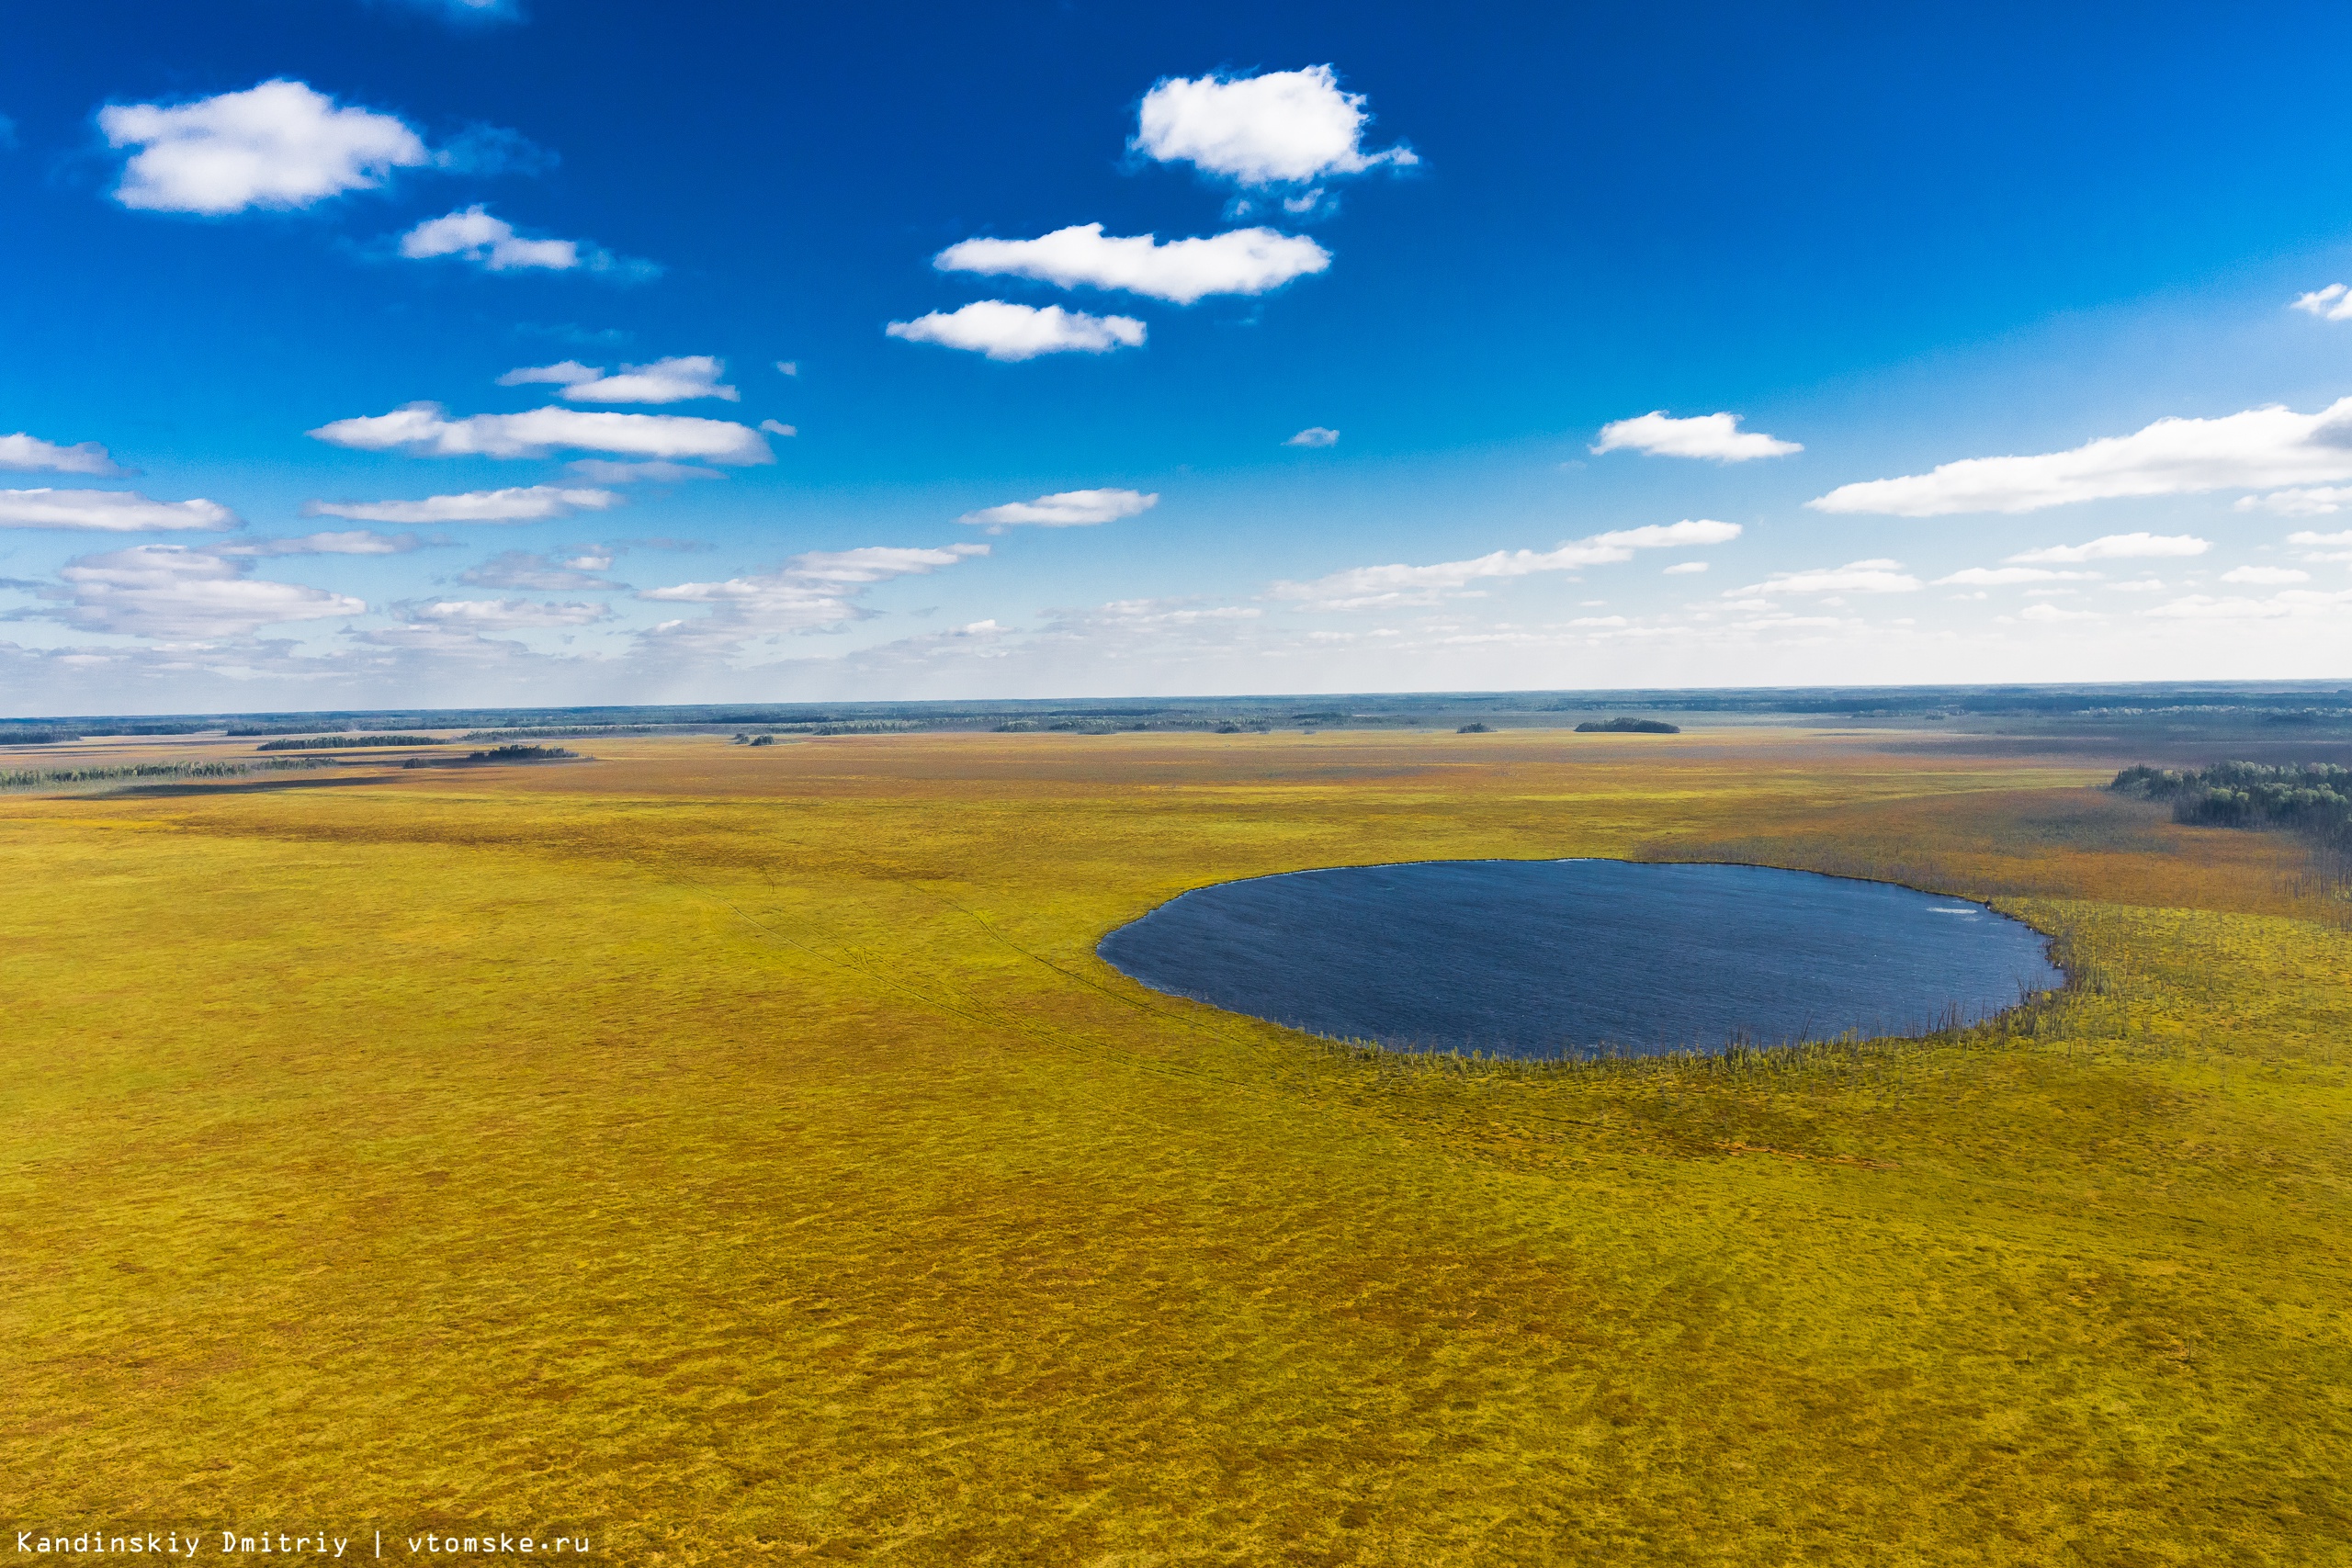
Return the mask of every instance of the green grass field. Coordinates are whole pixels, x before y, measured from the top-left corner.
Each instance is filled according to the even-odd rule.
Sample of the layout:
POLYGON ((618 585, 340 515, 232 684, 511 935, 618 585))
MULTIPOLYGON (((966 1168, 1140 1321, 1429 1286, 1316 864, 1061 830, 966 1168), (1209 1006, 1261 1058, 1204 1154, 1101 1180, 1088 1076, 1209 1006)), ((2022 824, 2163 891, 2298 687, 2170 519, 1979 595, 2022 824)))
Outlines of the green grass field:
POLYGON ((2093 791, 2111 763, 1984 758, 1782 731, 1627 736, 846 737, 751 750, 718 739, 579 741, 594 764, 407 773, 345 786, 64 798, 2 795, 0 1262, 0 1526, 204 1528, 399 1537, 431 1526, 588 1534, 603 1561, 668 1564, 829 1561, 915 1564, 2318 1564, 2352 1562, 2352 936, 2290 839, 2174 826, 2161 807, 2093 791), (1897 878, 1994 900, 2054 934, 2080 985, 2032 1011, 1957 1039, 1573 1067, 1410 1059, 1350 1050, 1141 990, 1092 956, 1100 935, 1189 886, 1283 869, 1395 859, 1576 854, 1744 859, 1897 878))

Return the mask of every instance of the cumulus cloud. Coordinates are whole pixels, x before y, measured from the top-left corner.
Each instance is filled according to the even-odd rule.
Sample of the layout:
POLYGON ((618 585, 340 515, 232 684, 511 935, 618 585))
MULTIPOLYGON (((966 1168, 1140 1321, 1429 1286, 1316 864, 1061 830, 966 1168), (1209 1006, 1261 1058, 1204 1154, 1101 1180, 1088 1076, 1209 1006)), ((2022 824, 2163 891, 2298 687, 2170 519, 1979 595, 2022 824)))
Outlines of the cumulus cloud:
POLYGON ((2142 532, 2104 536, 2080 545, 2056 546, 2019 552, 2005 558, 2009 565, 2071 564, 2108 559, 2188 558, 2200 555, 2211 547, 2209 541, 2188 535, 2161 536, 2142 532))
POLYGON ((715 651, 739 649, 760 639, 836 627, 866 615, 856 601, 865 588, 898 577, 926 574, 989 552, 986 545, 958 544, 937 548, 879 547, 797 555, 776 571, 709 582, 691 582, 641 591, 636 597, 647 602, 708 605, 710 613, 698 620, 666 622, 652 632, 654 640, 674 646, 715 651))
POLYGON ((1999 568, 1975 568, 1964 570, 1933 581, 1935 585, 2002 586, 2058 581, 2097 579, 2100 574, 2091 571, 2066 571, 2030 566, 2011 566, 1999 568))
MULTIPOLYGON (((564 389, 560 395, 567 400, 610 403, 665 403, 707 398, 740 401, 740 390, 718 380, 724 372, 724 361, 706 355, 666 358, 644 365, 624 365, 616 374, 605 375, 601 367, 584 367, 570 362, 529 371, 509 372, 510 376, 553 381, 562 375, 564 389)), ((515 380, 501 378, 502 384, 519 384, 515 380)))
POLYGON ((404 258, 422 260, 450 258, 469 262, 492 272, 542 270, 564 272, 581 270, 634 280, 656 276, 661 269, 651 262, 617 256, 585 241, 528 238, 480 204, 421 222, 400 237, 397 249, 404 258))
POLYGON ((2335 283, 2301 295, 2290 302, 2290 308, 2301 310, 2324 320, 2341 321, 2352 318, 2352 294, 2343 283, 2335 283))
POLYGON ((1804 450, 1801 444, 1781 440, 1764 434, 1738 430, 1741 416, 1726 412, 1683 418, 1671 418, 1661 410, 1604 424, 1590 450, 1596 455, 1626 448, 1649 455, 1736 462, 1792 454, 1804 450))
POLYGON ((1360 174, 1380 166, 1405 167, 1419 163, 1416 154, 1401 144, 1378 152, 1365 152, 1361 141, 1369 122, 1364 96, 1340 90, 1332 66, 1325 64, 1237 78, 1217 74, 1160 80, 1143 98, 1132 149, 1157 162, 1183 162, 1249 188, 1303 184, 1335 176, 1360 174))
POLYGON ((2051 454, 1965 459, 1938 466, 1931 473, 1845 485, 1806 504, 1824 512, 1920 517, 1966 513, 2018 513, 2086 501, 2204 492, 2222 489, 2299 486, 2352 478, 2352 398, 2345 398, 2312 415, 2274 405, 2212 419, 2165 418, 2128 435, 2098 439, 2073 449, 2051 454))
POLYGON ((1564 544, 1550 551, 1498 551, 1470 559, 1420 566, 1396 564, 1353 569, 1306 582, 1280 581, 1272 586, 1270 595, 1313 610, 1343 611, 1426 604, 1472 590, 1477 582, 1627 561, 1637 549, 1712 545, 1739 537, 1741 525, 1712 520, 1688 520, 1675 524, 1607 532, 1564 544))
POLYGON ((2225 583, 2247 585, 2280 585, 2310 581, 2310 573, 2297 569, 2245 565, 2233 569, 2221 574, 2220 581, 2225 583))
POLYGON ((20 433, 0 436, 0 470, 33 472, 40 471, 77 474, 96 477, 112 477, 123 473, 104 446, 95 442, 84 442, 67 447, 20 433))
POLYGON ((2330 534, 2306 530, 2294 532, 2288 536, 2287 542, 2291 545, 2318 547, 2326 547, 2352 546, 2352 529, 2330 534))
POLYGON ((1665 575, 1680 575, 1703 573, 1709 570, 1710 563, 1704 560, 1690 560, 1677 563, 1663 570, 1665 575))
POLYGON ((97 118, 110 147, 139 149, 128 159, 114 198, 126 208, 221 215, 254 208, 300 209, 349 191, 379 187, 396 168, 422 166, 432 161, 422 139, 400 118, 337 104, 303 83, 280 78, 250 88, 175 106, 142 104, 106 106, 97 118))
POLYGON ((2332 515, 2341 511, 2346 503, 2352 501, 2352 487, 2306 487, 2275 491, 2264 495, 2240 498, 2234 504, 2234 510, 2241 512, 2267 511, 2275 514, 2292 517, 2332 515))
POLYGON ((466 584, 497 589, 547 592, 571 592, 611 589, 621 586, 597 574, 611 567, 613 558, 607 554, 587 554, 559 560, 547 556, 518 550, 506 550, 460 574, 458 580, 466 584))
POLYGON ((1159 496, 1124 489, 1093 489, 1044 495, 1026 502, 1008 503, 972 512, 957 519, 962 524, 989 526, 993 532, 1007 526, 1024 525, 1050 527, 1063 527, 1099 525, 1138 514, 1155 505, 1159 496))
POLYGON ((356 598, 312 588, 251 578, 251 561, 228 559, 215 551, 168 545, 147 545, 76 558, 59 570, 69 600, 59 615, 78 629, 178 641, 208 641, 248 637, 264 626, 360 614, 367 606, 356 598))
POLYGON ((343 419, 308 432, 312 437, 340 446, 373 451, 404 450, 418 456, 535 457, 560 447, 662 460, 686 457, 729 465, 772 463, 774 455, 760 434, 741 424, 697 417, 590 412, 548 407, 518 413, 451 419, 437 402, 414 402, 384 415, 343 419))
POLYGON ((1309 426, 1298 432, 1284 441, 1284 446, 1310 448, 1329 447, 1337 444, 1340 434, 1337 429, 1319 426, 1309 426))
POLYGON ((408 604, 399 606, 407 619, 418 623, 462 628, 480 632, 580 626, 608 619, 613 615, 608 605, 582 603, 560 604, 503 598, 495 601, 453 600, 408 604))
POLYGON ((228 507, 206 499, 162 502, 134 491, 40 489, 0 491, 0 527, 111 532, 224 530, 241 526, 241 520, 228 507))
POLYGON ((1314 241, 1261 227, 1161 243, 1152 235, 1109 237, 1100 222, 1068 227, 1032 240, 972 239, 941 251, 933 263, 939 270, 1026 277, 1068 288, 1083 286, 1124 291, 1189 305, 1208 295, 1258 295, 1329 266, 1330 254, 1314 241))
POLYGON ((1037 308, 994 299, 970 303, 952 312, 933 311, 911 321, 888 323, 885 331, 892 337, 981 353, 997 361, 1013 362, 1060 352, 1106 353, 1123 346, 1141 346, 1148 335, 1143 321, 1125 316, 1100 317, 1054 307, 1037 308))
POLYGON ((1781 594, 1820 594, 1855 592, 1883 593, 1918 591, 1923 585, 1917 578, 1903 570, 1898 560, 1875 558, 1850 562, 1839 567, 1775 573, 1763 581, 1725 592, 1725 597, 1770 597, 1781 594))
POLYGON ((784 437, 797 437, 797 431, 796 426, 771 418, 762 419, 758 427, 761 431, 784 437))
POLYGON ((581 511, 601 511, 618 504, 622 498, 609 490, 537 485, 433 496, 413 500, 390 500, 368 502, 310 501, 300 509, 303 516, 328 516, 355 521, 398 524, 520 523, 563 517, 581 511))

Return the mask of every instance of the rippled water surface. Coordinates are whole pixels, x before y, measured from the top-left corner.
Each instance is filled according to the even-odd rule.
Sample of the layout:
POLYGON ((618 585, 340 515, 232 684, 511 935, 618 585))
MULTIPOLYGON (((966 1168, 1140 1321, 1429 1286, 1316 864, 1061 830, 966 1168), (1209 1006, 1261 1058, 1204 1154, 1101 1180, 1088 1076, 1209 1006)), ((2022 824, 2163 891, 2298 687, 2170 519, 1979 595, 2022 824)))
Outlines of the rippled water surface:
POLYGON ((1219 885, 1189 892, 1103 939, 1101 955, 1143 985, 1318 1033, 1419 1050, 1464 1049, 1521 1056, 1722 1049, 1732 1043, 1927 1032, 1954 1019, 1973 1022, 2063 982, 2039 933, 1983 906, 1887 885, 1760 867, 1568 860, 1443 862, 1312 871, 1219 885))

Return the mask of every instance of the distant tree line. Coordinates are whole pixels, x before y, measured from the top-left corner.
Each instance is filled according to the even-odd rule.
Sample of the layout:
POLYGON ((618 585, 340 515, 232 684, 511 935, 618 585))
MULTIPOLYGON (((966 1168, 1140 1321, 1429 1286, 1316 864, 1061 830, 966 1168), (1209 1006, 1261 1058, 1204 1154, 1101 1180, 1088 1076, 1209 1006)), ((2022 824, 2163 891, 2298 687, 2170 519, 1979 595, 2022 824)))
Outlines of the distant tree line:
POLYGON ((302 758, 236 761, 179 761, 52 768, 0 770, 0 789, 14 790, 43 788, 82 784, 164 779, 240 777, 257 772, 276 772, 340 766, 332 759, 302 758))
POLYGON ((2323 763, 2270 765, 2227 761, 2199 771, 2173 771, 2141 765, 2120 771, 2109 787, 2119 793, 2171 803, 2173 820, 2185 824, 2234 828, 2287 829, 2304 834, 2337 849, 2352 848, 2352 768, 2323 763))
POLYGON ((1628 716, 1617 716, 1606 720, 1581 722, 1575 727, 1575 733, 1676 734, 1680 732, 1679 726, 1658 720, 1628 716))
POLYGON ((416 735, 370 735, 340 734, 322 737, 275 739, 264 742, 254 750, 260 752, 435 745, 439 743, 436 738, 416 735))

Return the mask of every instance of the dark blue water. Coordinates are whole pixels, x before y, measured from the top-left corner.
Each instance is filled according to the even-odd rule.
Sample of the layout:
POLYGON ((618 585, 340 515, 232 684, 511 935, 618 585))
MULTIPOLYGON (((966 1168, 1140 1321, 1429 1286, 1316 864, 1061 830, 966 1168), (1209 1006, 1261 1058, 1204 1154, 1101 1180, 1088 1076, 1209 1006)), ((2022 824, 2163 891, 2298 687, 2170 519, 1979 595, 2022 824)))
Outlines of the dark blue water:
POLYGON ((1148 987, 1328 1036, 1371 1040, 1403 1050, 1463 1050, 1524 1057, 1702 1050, 1839 1037, 1917 1034, 1984 1018, 2063 982, 2041 934, 1981 905, 1874 882, 1750 866, 1566 860, 1444 862, 1311 871, 1196 888, 1106 937, 1098 951, 1112 964, 1148 987))

